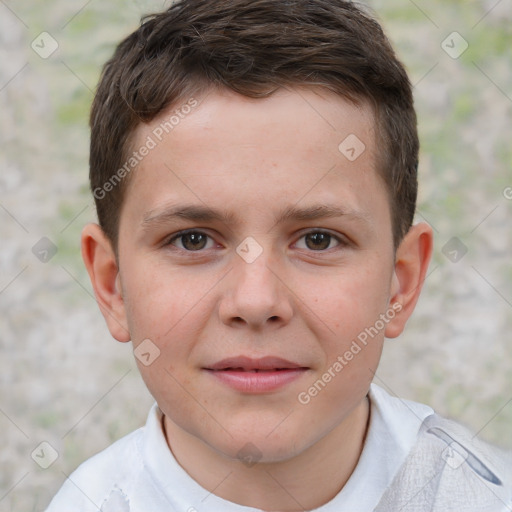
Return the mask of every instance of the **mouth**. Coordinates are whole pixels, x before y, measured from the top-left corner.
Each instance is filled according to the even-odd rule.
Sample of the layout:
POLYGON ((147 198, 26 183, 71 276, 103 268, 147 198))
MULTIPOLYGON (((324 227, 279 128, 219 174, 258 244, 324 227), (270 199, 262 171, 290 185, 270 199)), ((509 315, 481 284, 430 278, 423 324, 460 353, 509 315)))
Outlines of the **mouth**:
POLYGON ((306 373, 310 368, 282 358, 271 356, 255 359, 244 356, 224 359, 208 367, 202 368, 222 383, 238 391, 245 393, 263 393, 277 390, 285 386, 306 373))
POLYGON ((215 371, 237 371, 260 372, 286 370, 305 368, 307 368, 299 364, 279 357, 272 356, 268 356, 261 358, 252 358, 245 356, 236 356, 238 357, 226 358, 204 369, 215 371))
POLYGON ((225 368, 218 370, 211 370, 214 371, 226 371, 247 372, 252 372, 257 373, 261 372, 265 372, 284 371, 291 370, 294 368, 277 368, 267 369, 253 368, 231 367, 227 367, 229 368, 225 368))

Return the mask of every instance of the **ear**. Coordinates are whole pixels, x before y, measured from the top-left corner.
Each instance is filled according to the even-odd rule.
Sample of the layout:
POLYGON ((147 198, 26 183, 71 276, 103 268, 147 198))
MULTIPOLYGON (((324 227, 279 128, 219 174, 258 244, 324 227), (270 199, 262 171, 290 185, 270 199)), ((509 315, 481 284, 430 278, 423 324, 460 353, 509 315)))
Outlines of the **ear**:
POLYGON ((390 305, 396 313, 395 317, 388 323, 385 332, 385 337, 394 338, 401 334, 414 309, 420 294, 431 258, 433 247, 433 235, 432 228, 427 224, 422 222, 411 227, 403 239, 396 252, 394 274, 392 280, 390 305))
POLYGON ((81 242, 82 256, 94 290, 97 302, 106 321, 109 331, 115 339, 121 342, 130 341, 130 335, 127 326, 127 320, 124 302, 121 289, 118 268, 114 250, 110 241, 98 224, 88 224, 83 229, 81 242))

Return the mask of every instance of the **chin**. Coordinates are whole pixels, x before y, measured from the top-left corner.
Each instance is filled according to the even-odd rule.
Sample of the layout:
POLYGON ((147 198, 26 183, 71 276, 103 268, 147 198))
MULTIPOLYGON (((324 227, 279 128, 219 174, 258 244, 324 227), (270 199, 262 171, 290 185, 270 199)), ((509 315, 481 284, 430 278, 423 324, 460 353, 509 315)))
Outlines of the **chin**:
POLYGON ((318 432, 316 436, 306 436, 302 428, 300 432, 291 432, 290 429, 284 430, 277 435, 277 430, 274 435, 269 435, 268 429, 260 430, 256 431, 253 427, 252 431, 236 434, 226 442, 224 438, 220 444, 212 443, 211 446, 228 458, 251 464, 256 462, 270 464, 286 462, 296 457, 306 450, 317 441, 318 432))

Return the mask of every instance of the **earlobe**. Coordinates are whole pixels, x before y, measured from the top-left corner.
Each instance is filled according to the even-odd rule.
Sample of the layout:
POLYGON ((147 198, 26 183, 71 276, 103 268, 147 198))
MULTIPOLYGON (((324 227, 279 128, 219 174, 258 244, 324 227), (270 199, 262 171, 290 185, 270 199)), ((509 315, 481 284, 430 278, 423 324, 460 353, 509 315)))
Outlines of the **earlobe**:
POLYGON ((394 273, 392 280, 390 292, 390 306, 398 312, 386 327, 385 336, 389 338, 397 337, 403 330, 416 305, 423 285, 430 261, 433 247, 433 233, 431 227, 427 224, 422 222, 411 227, 398 248, 396 253, 394 273))
POLYGON ((130 335, 127 326, 127 320, 125 306, 122 293, 120 276, 114 251, 110 241, 98 224, 89 224, 82 230, 82 256, 93 287, 96 299, 110 332, 115 339, 121 342, 130 341, 130 335))

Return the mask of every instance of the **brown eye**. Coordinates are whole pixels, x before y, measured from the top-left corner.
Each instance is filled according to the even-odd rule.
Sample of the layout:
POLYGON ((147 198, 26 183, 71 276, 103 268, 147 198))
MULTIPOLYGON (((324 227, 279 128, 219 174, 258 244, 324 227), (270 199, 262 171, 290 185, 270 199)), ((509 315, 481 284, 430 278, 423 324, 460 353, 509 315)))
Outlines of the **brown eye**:
POLYGON ((314 250, 324 250, 328 248, 331 240, 331 236, 327 234, 323 233, 313 233, 309 234, 305 237, 307 248, 314 250))
POLYGON ((199 232, 195 231, 193 232, 183 233, 171 239, 169 243, 179 248, 189 251, 198 251, 207 247, 208 241, 210 237, 206 234, 199 232))
POLYGON ((335 246, 340 245, 340 241, 334 236, 328 233, 320 231, 313 231, 302 236, 297 243, 297 246, 302 249, 307 249, 315 251, 324 251, 335 246))

